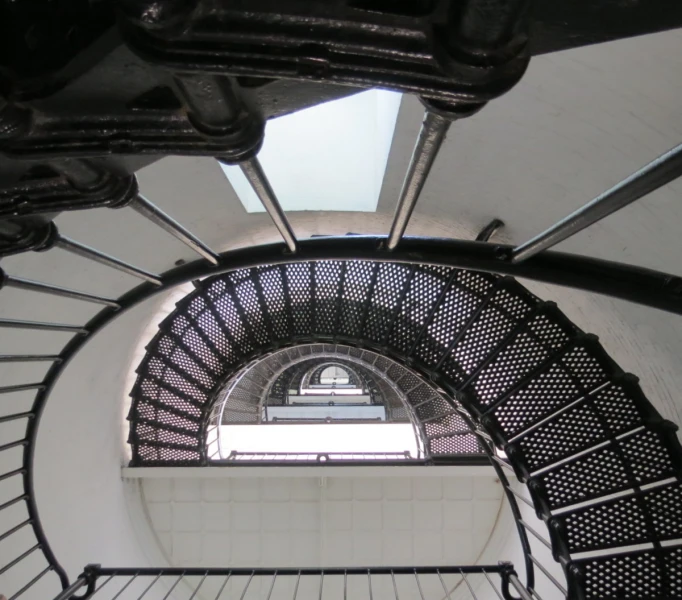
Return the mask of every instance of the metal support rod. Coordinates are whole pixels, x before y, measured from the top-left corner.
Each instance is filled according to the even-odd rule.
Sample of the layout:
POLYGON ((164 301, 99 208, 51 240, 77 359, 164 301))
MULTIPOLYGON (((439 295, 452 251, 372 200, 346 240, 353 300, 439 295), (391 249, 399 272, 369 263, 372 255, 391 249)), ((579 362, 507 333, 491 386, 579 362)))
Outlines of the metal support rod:
POLYGON ((404 180, 387 243, 388 250, 395 250, 404 234, 413 211, 440 148, 446 136, 451 120, 427 110, 404 180))
POLYGON ((58 234, 55 243, 56 247, 68 252, 99 263, 136 277, 143 279, 157 285, 161 285, 161 281, 158 275, 153 274, 124 262, 106 254, 62 236, 58 234))
POLYGON ((168 591, 166 595, 164 596, 163 600, 167 600, 171 595, 176 586, 180 583, 184 576, 184 572, 182 573, 181 573, 168 591))
POLYGON ((158 574, 153 580, 142 593, 138 598, 138 600, 141 600, 154 585, 160 578, 162 574, 158 574))
POLYGON ((252 571, 247 582, 241 595, 240 600, 244 600, 245 597, 250 584, 254 576, 255 572, 256 571, 252 571))
POLYGON ((60 362, 61 358, 57 355, 0 355, 0 363, 27 362, 60 362))
POLYGON ((0 417, 0 423, 16 420, 22 419, 26 418, 27 419, 35 417, 35 413, 31 412, 24 412, 22 413, 17 413, 0 417))
POLYGON ((0 537, 0 541, 2 541, 18 531, 22 530, 26 526, 32 523, 32 519, 26 519, 3 533, 0 537))
POLYGON ((221 586, 216 596, 215 600, 219 600, 219 599, 223 592, 231 576, 231 573, 226 576, 226 577, 221 586))
POLYGON ((512 585, 520 596, 521 600, 533 600, 532 596, 514 573, 509 574, 509 580, 512 585))
POLYGON ((64 297, 108 306, 119 310, 120 306, 115 300, 97 296, 69 289, 6 275, 5 278, 5 284, 9 287, 64 297))
POLYGON ((88 330, 82 326, 52 323, 27 321, 8 319, 0 319, 0 328, 24 329, 35 330, 43 330, 65 332, 71 332, 81 334, 88 333, 88 330))
POLYGON ((40 544, 36 544, 24 552, 19 556, 10 562, 5 565, 0 571, 0 576, 6 572, 31 554, 40 548, 40 544))
POLYGON ((503 600, 503 597, 500 591, 495 585, 494 583, 488 574, 487 571, 483 570, 483 573, 488 582, 497 596, 500 600, 503 600))
POLYGON ((131 584, 137 577, 138 576, 137 574, 133 576, 126 583, 118 592, 112 599, 112 600, 116 600, 131 584))
POLYGON ((38 390, 43 389, 46 387, 44 383, 40 382, 41 383, 36 383, 16 385, 3 387, 0 387, 0 394, 10 393, 17 392, 33 390, 38 390))
POLYGON ((425 600, 418 574, 416 569, 414 569, 414 575, 416 582, 420 595, 421 600, 425 600))
POLYGON ((618 184, 529 241, 513 249, 510 260, 515 264, 528 259, 542 251, 552 247, 615 212, 674 180, 682 175, 682 144, 660 156, 635 173, 618 184))
POLYGON ((12 442, 2 445, 0 445, 0 452, 17 447, 21 446, 25 446, 29 444, 29 440, 25 439, 24 439, 12 442))
POLYGON ((438 572, 438 576, 444 591, 448 600, 451 600, 450 591, 448 591, 447 587, 439 570, 438 572))
POLYGON ((397 586, 394 573, 391 570, 391 575, 394 592, 395 598, 395 600, 399 600, 399 596, 397 588, 397 586))
POLYGON ((190 597, 189 600, 193 600, 201 587, 203 584, 208 575, 208 570, 204 575, 190 597))
POLYGON ((44 569, 36 576, 9 598, 9 600, 15 600, 21 596, 25 592, 29 589, 36 583, 45 575, 53 569, 52 565, 47 565, 49 566, 44 569))
POLYGON ((9 507, 20 502, 28 497, 26 493, 16 497, 3 503, 4 504, 0 504, 0 511, 4 510, 4 509, 9 507))
POLYGON ((85 577, 81 576, 59 594, 53 600, 70 600, 77 591, 88 584, 88 581, 85 577))
POLYGON ((255 156, 254 158, 241 162, 240 166, 245 176, 256 193, 282 236, 291 253, 297 252, 297 241, 294 233, 276 196, 258 160, 255 156))
POLYGON ((215 265, 219 264, 220 257, 195 236, 187 230, 175 220, 150 202, 145 198, 138 194, 129 206, 137 212, 145 217, 183 243, 210 262, 215 265))
POLYGON ((524 527, 529 532, 544 545, 549 549, 552 550, 551 544, 546 540, 536 531, 522 519, 518 520, 524 527))
MULTIPOLYGON (((301 576, 301 572, 299 570, 297 577, 292 600, 296 600, 301 576)), ((344 593, 344 600, 345 600, 345 591, 344 593)))
POLYGON ((470 592, 473 599, 473 600, 477 600, 477 597, 472 587, 467 578, 465 573, 462 572, 461 574, 465 583, 467 586, 470 592))
POLYGON ((556 578, 552 576, 546 568, 531 554, 529 556, 532 561, 544 574, 566 597, 568 595, 566 589, 558 582, 556 578))

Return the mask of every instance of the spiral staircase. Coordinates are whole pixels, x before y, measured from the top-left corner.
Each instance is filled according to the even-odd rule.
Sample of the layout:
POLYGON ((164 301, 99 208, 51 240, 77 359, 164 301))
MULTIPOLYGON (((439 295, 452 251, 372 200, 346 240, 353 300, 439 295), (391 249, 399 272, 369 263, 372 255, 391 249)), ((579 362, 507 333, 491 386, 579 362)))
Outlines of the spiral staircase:
POLYGON ((518 282, 517 278, 570 287, 682 315, 680 277, 636 266, 550 251, 553 246, 682 175, 682 147, 674 148, 530 241, 513 247, 490 239, 502 223, 494 220, 474 241, 404 236, 406 229, 451 123, 475 114, 522 79, 531 56, 682 26, 682 8, 660 1, 598 5, 585 1, 557 5, 519 0, 468 0, 455 8, 448 2, 287 2, 281 7, 263 0, 248 6, 206 0, 45 2, 36 11, 23 1, 0 4, 0 18, 14 31, 0 65, 0 257, 59 249, 144 280, 116 298, 40 282, 0 268, 0 287, 103 305, 91 319, 70 323, 2 318, 0 328, 68 333, 71 337, 57 354, 2 354, 1 363, 46 362, 51 365, 42 380, 0 386, 9 399, 0 423, 11 427, 12 439, 2 440, 0 481, 14 486, 0 501, 0 513, 18 515, 0 534, 3 559, 0 575, 13 575, 7 597, 73 599, 131 599, 175 598, 189 581, 192 599, 203 598, 210 579, 217 600, 231 577, 244 582, 242 600, 254 578, 271 582, 265 597, 270 600, 279 577, 290 578, 296 600, 301 578, 319 581, 319 600, 336 584, 346 598, 348 580, 361 577, 373 599, 373 580, 389 577, 397 600, 404 577, 415 585, 409 595, 425 600, 426 577, 443 586, 435 598, 541 599, 535 575, 553 583, 553 596, 572 599, 682 598, 682 451, 675 424, 663 418, 645 396, 635 376, 623 371, 596 339, 518 282), (93 336, 148 299, 189 282, 195 286, 159 326, 137 371, 128 418, 133 467, 240 468, 210 454, 211 442, 222 423, 259 421, 264 397, 278 398, 288 368, 318 356, 357 368, 372 385, 373 398, 400 397, 389 409, 390 420, 412 422, 424 450, 414 461, 421 466, 491 463, 502 483, 523 553, 523 564, 340 568, 121 568, 89 564, 80 576, 69 579, 42 526, 35 491, 35 451, 40 419, 61 376, 93 336), (424 105, 424 116, 388 235, 297 238, 257 157, 269 119, 376 86, 416 95, 424 105), (215 157, 222 164, 238 164, 284 240, 220 253, 140 193, 135 172, 162 155, 215 157), (201 257, 158 274, 64 236, 52 221, 62 211, 129 208, 201 257), (547 532, 532 527, 519 501, 528 504, 547 532), (536 538, 556 564, 550 565, 530 544, 536 538), (13 394, 36 392, 27 409, 13 394), (453 588, 443 581, 447 575, 459 578, 453 588))

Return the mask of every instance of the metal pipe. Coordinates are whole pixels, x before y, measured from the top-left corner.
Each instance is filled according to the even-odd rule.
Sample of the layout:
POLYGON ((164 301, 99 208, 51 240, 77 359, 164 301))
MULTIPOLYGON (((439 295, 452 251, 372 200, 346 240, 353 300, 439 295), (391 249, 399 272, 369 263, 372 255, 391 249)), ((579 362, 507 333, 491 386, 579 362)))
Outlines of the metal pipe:
POLYGON ((471 595, 474 600, 477 600, 477 597, 474 591, 465 574, 462 572, 461 574, 465 583, 470 591, 471 595))
POLYGON ((34 390, 44 389, 46 386, 44 383, 40 382, 39 383, 23 384, 10 386, 0 387, 0 394, 34 390))
POLYGON ((6 275, 5 278, 5 284, 9 287, 53 295, 105 305, 118 310, 120 306, 115 300, 101 297, 69 289, 6 275))
POLYGON ((44 330, 66 332, 71 332, 81 334, 88 333, 88 330, 81 326, 73 325, 49 323, 45 322, 38 322, 18 320, 8 319, 0 319, 0 328, 26 329, 33 330, 44 330))
MULTIPOLYGON (((299 570, 295 586, 292 600, 296 600, 301 576, 301 572, 299 570)), ((344 600, 345 600, 345 587, 344 589, 344 600)))
POLYGON ((529 556, 532 561, 544 574, 566 597, 567 595, 567 591, 549 572, 531 553, 529 556))
POLYGON ((179 583, 182 579, 184 575, 184 570, 178 577, 166 594, 163 599, 163 600, 167 600, 172 593, 175 588, 179 583))
POLYGON ((1 541, 9 537, 16 532, 20 530, 31 523, 31 519, 26 519, 3 533, 0 537, 0 541, 1 541))
POLYGON ((244 600, 246 594, 250 584, 254 576, 256 570, 252 570, 252 571, 247 582, 241 595, 240 600, 244 600))
POLYGON ((438 572, 438 576, 444 591, 448 600, 450 600, 451 599, 450 592, 449 592, 441 574, 439 570, 438 572))
MULTIPOLYGON (((446 566, 400 567, 372 567, 371 571, 373 575, 412 575, 416 573, 422 575, 435 575, 439 572, 445 574, 457 574, 463 573, 480 574, 484 569, 491 573, 502 573, 506 567, 498 565, 448 565, 446 566)), ((276 571, 279 577, 300 575, 305 576, 319 576, 321 568, 305 568, 301 569, 291 568, 210 568, 209 572, 211 576, 220 576, 230 574, 234 577, 257 576, 272 576, 276 571)), ((179 567, 157 568, 144 568, 122 567, 120 568, 98 568, 96 573, 100 576, 106 576, 114 574, 118 576, 154 576, 161 572, 165 576, 203 576, 207 568, 185 568, 179 567)), ((338 576, 347 574, 354 576, 365 576, 367 572, 367 567, 324 567, 325 576, 338 576)))
POLYGON ((394 573, 391 570, 391 576, 394 590, 395 600, 399 600, 398 589, 397 591, 397 586, 394 573))
POLYGON ((528 531, 537 539, 542 543, 549 549, 552 550, 551 544, 546 540, 544 538, 522 519, 518 520, 525 528, 528 531))
POLYGON ((193 592, 189 599, 189 600, 193 600, 201 586, 202 586, 205 580, 208 575, 208 571, 206 571, 206 572, 201 580, 193 592))
POLYGON ((115 269, 128 274, 145 280, 157 285, 161 285, 161 280, 158 276, 124 262, 106 254, 62 236, 58 234, 55 243, 55 247, 115 269))
POLYGON ((7 472, 1 475, 0 476, 0 481, 11 478, 12 477, 17 475, 21 475, 25 474, 26 470, 22 468, 7 472))
POLYGON ((17 413, 0 417, 0 423, 7 422, 20 419, 29 418, 35 418, 35 414, 32 412, 25 412, 21 413, 17 413))
POLYGON ((296 253, 297 249, 297 241, 295 235, 277 198, 257 157, 241 162, 240 166, 245 176, 261 201, 284 240, 291 253, 296 253))
POLYGON ((77 591, 88 584, 88 580, 84 577, 80 577, 73 582, 73 583, 54 598, 54 600, 70 600, 77 591))
POLYGON ((138 576, 137 574, 132 576, 129 580, 116 594, 112 599, 112 600, 116 600, 130 585, 137 577, 138 576))
POLYGON ((0 452, 11 449, 16 447, 29 445, 27 444, 30 442, 26 439, 16 441, 12 442, 2 445, 0 445, 0 452))
POLYGON ((395 250, 404 234, 413 211, 431 169, 452 121, 427 109, 403 184, 387 243, 388 250, 395 250))
POLYGON ((129 206, 134 210, 173 236, 210 262, 214 265, 218 265, 221 258, 200 240, 171 217, 165 213, 142 196, 138 194, 129 206))
POLYGON ((497 588, 494 583, 491 579, 487 572, 488 571, 483 570, 483 573, 493 590, 496 594, 499 599, 503 600, 503 597, 501 592, 497 588))
POLYGON ((13 595, 11 596, 9 600, 15 600, 21 596, 25 592, 29 589, 42 578, 42 577, 53 569, 52 565, 48 565, 48 566, 30 581, 20 589, 13 595))
POLYGON ((547 249, 552 247, 615 212, 674 180, 682 175, 682 144, 670 150, 612 188, 557 223, 544 232, 525 243, 514 248, 511 254, 511 262, 516 263, 524 261, 547 249))
POLYGON ((21 501, 26 499, 28 497, 27 494, 23 494, 3 503, 4 504, 0 504, 0 511, 1 511, 21 501))
POLYGON ((420 581, 416 569, 413 569, 414 574, 418 589, 420 594, 421 600, 425 600, 420 581))
MULTIPOLYGON (((273 575, 271 585, 266 600, 270 600, 273 591, 277 576, 277 572, 275 571, 273 575)), ((321 589, 320 591, 320 600, 321 600, 321 589)))
POLYGON ((62 359, 57 355, 0 355, 0 363, 11 362, 58 362, 62 359))
POLYGON ((231 576, 231 573, 226 576, 226 577, 219 590, 217 595, 216 596, 215 600, 219 600, 220 596, 222 595, 223 591, 227 584, 231 576))
POLYGON ((533 600, 532 596, 514 573, 509 574, 509 580, 512 585, 518 593, 522 600, 533 600))
POLYGON ((162 574, 160 574, 156 576, 156 577, 147 587, 138 598, 138 600, 141 600, 160 578, 162 574))
POLYGON ((36 544, 6 565, 0 570, 0 575, 1 575, 20 562, 25 558, 40 548, 40 544, 36 544))

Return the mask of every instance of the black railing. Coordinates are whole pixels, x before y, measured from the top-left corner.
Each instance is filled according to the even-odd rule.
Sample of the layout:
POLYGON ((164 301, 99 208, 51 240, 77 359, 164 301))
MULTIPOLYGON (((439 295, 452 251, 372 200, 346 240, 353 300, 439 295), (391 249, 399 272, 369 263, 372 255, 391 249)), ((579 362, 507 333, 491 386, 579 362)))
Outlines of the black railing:
POLYGON ((519 580, 511 563, 501 563, 496 565, 409 567, 252 568, 103 568, 98 565, 89 565, 73 585, 54 600, 84 600, 138 599, 168 597, 173 593, 193 599, 198 596, 217 600, 254 598, 298 600, 309 598, 324 600, 335 598, 358 598, 399 600, 403 598, 416 598, 420 600, 451 600, 455 598, 477 600, 479 596, 513 600, 512 589, 524 600, 528 600, 532 597, 519 580))

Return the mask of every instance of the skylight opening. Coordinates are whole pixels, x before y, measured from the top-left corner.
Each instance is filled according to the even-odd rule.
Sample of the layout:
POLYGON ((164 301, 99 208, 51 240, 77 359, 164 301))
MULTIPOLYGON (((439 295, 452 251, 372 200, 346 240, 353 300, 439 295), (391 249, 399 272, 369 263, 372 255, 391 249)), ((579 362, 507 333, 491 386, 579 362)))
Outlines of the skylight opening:
MULTIPOLYGON (((265 140, 258 157, 284 210, 289 211, 315 210, 372 212, 376 211, 393 137, 402 94, 383 90, 371 90, 267 121, 265 140)), ((220 165, 247 212, 252 213, 266 211, 238 166, 220 165)))

